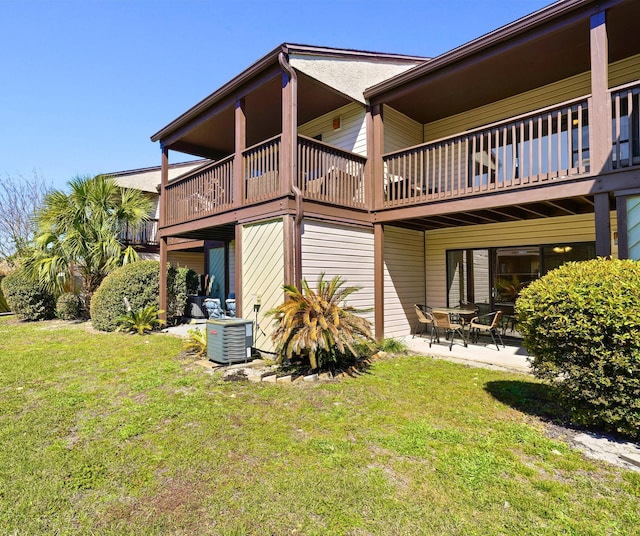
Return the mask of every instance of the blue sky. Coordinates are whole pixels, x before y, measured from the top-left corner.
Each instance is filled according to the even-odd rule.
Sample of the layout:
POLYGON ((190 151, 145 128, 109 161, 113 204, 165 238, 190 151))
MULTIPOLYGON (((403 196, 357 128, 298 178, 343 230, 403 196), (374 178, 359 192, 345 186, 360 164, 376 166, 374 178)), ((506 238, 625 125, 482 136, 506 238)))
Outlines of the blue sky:
MULTIPOLYGON (((429 56, 436 56, 549 4, 546 0, 252 0, 239 2, 218 0, 0 0, 0 171, 0 175, 29 175, 35 170, 59 189, 72 177, 159 165, 161 149, 149 139, 151 135, 278 45, 285 42, 429 56)), ((179 161, 177 153, 171 153, 171 162, 179 161)))

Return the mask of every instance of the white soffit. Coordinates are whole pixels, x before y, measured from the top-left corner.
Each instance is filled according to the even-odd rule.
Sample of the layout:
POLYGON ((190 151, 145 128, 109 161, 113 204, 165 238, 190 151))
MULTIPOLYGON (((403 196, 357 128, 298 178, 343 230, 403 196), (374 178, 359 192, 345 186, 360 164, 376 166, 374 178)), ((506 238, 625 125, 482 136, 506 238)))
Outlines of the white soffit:
POLYGON ((296 55, 291 55, 289 61, 290 65, 299 71, 331 87, 358 102, 366 104, 363 94, 365 89, 397 75, 413 67, 419 63, 386 63, 379 61, 356 60, 296 55))

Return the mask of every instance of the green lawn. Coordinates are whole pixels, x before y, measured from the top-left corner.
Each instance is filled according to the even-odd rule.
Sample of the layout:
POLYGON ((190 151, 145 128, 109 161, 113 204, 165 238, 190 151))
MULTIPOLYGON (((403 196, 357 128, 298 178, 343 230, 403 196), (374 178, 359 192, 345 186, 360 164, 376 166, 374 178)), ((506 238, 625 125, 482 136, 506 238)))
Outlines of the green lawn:
POLYGON ((443 534, 478 535, 637 534, 640 526, 640 474, 586 459, 563 443, 546 438, 538 418, 515 407, 542 408, 550 403, 530 399, 546 392, 529 377, 461 366, 423 357, 407 357, 378 361, 362 377, 327 383, 283 385, 223 382, 180 357, 181 340, 166 335, 140 336, 92 333, 87 326, 53 322, 26 324, 0 317, 0 534, 107 534, 368 535, 443 534))

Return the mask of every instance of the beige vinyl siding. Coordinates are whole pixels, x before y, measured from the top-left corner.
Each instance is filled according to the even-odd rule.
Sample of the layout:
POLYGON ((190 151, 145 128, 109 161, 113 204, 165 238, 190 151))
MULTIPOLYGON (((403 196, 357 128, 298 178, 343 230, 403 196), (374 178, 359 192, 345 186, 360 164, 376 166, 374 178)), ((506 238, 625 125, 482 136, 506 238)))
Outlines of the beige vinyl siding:
POLYGON ((416 303, 425 303, 424 254, 424 232, 389 226, 384 226, 384 333, 387 338, 408 335, 415 326, 416 317, 414 307, 416 303))
MULTIPOLYGON (((583 96, 589 95, 591 91, 590 82, 590 72, 586 72, 483 106, 432 122, 424 125, 424 141, 427 142, 465 132, 467 130, 499 121, 583 96)), ((640 78, 640 54, 614 63, 609 66, 609 84, 611 88, 640 78)))
POLYGON ((609 88, 614 87, 640 79, 640 54, 610 64, 609 69, 609 88))
POLYGON ((366 131, 366 118, 364 106, 358 103, 351 103, 315 119, 298 127, 298 133, 308 137, 315 137, 322 134, 322 142, 329 144, 347 151, 366 156, 367 152, 366 131), (333 130, 333 118, 342 117, 342 127, 337 130, 333 130))
MULTIPOLYGON (((426 281, 427 303, 433 306, 443 306, 447 303, 446 250, 499 247, 552 244, 556 242, 579 242, 595 240, 595 223, 593 214, 580 215, 512 222, 433 230, 425 232, 426 246, 426 281)), ((616 231, 616 214, 612 211, 611 216, 612 233, 616 231)), ((613 246, 612 256, 617 258, 617 248, 613 246)))
POLYGON ((284 293, 282 288, 284 284, 284 254, 283 221, 280 219, 242 226, 242 297, 243 309, 247 318, 254 319, 253 310, 258 297, 262 298, 258 320, 261 328, 266 334, 256 332, 256 347, 272 352, 273 347, 270 337, 272 330, 272 322, 264 315, 267 311, 281 304, 284 299, 284 293))
POLYGON ((407 116, 384 104, 383 112, 384 128, 384 153, 392 152, 423 143, 423 129, 422 125, 407 116))
MULTIPOLYGON (((326 223, 309 220, 305 220, 303 225, 302 246, 302 275, 309 283, 312 288, 316 288, 316 283, 321 273, 325 272, 325 279, 330 279, 337 275, 342 276, 347 286, 358 286, 362 288, 349 297, 348 303, 358 308, 374 308, 374 247, 373 230, 326 223)), ((373 323, 373 311, 362 314, 373 323)))
POLYGON ((197 274, 205 274, 205 260, 203 252, 168 251, 168 262, 177 267, 185 267, 193 269, 197 274))

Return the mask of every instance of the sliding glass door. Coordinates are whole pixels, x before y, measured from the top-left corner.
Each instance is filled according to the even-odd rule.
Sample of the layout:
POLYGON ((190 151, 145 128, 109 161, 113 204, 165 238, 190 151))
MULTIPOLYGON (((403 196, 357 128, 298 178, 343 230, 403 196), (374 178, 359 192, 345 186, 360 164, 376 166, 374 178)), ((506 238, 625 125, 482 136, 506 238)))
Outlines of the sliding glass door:
POLYGON ((566 262, 584 260, 595 258, 595 242, 569 243, 512 247, 456 250, 447 250, 447 298, 449 306, 457 306, 463 303, 475 303, 483 313, 499 308, 506 311, 511 310, 521 289, 550 270, 558 267, 566 262))

